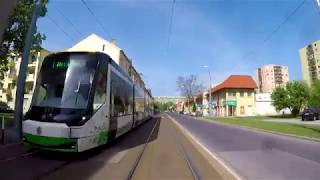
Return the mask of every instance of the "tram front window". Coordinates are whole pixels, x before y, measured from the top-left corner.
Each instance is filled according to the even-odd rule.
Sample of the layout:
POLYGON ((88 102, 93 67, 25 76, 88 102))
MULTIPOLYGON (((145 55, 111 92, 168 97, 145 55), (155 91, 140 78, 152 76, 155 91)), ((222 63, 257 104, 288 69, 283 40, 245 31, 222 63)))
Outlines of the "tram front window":
POLYGON ((97 61, 95 59, 91 58, 89 54, 58 54, 51 56, 47 57, 44 61, 40 72, 39 77, 35 91, 35 97, 33 106, 42 107, 47 107, 69 109, 86 109, 88 104, 89 94, 91 87, 95 70, 97 65, 97 61))

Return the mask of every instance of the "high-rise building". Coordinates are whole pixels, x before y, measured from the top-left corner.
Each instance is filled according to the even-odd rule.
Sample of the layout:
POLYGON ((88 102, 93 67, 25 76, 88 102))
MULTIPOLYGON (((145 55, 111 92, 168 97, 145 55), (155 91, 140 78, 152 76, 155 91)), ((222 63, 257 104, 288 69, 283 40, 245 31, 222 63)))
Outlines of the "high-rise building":
POLYGON ((269 64, 257 69, 256 73, 257 75, 257 79, 259 92, 264 93, 271 93, 277 87, 284 86, 289 80, 289 75, 288 68, 287 66, 283 66, 271 64, 269 64))
POLYGON ((319 80, 320 78, 320 40, 317 41, 304 47, 299 50, 300 54, 301 67, 302 69, 303 80, 306 81, 309 86, 317 80, 319 80))

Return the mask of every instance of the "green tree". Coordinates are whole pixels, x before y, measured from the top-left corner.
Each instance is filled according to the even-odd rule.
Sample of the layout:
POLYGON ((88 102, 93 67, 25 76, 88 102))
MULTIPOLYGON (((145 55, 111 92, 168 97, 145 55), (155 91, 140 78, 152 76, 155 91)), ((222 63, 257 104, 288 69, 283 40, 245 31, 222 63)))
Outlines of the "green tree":
POLYGON ((277 111, 279 111, 288 107, 289 106, 288 101, 289 103, 288 99, 289 99, 286 89, 283 87, 279 87, 275 89, 271 95, 271 97, 273 101, 272 103, 274 107, 275 107, 277 111))
POLYGON ((290 110, 292 115, 294 116, 298 115, 300 111, 303 107, 307 105, 309 97, 309 90, 306 84, 303 83, 298 81, 292 81, 294 82, 290 82, 284 87, 280 87, 275 90, 272 94, 271 97, 273 101, 273 105, 274 105, 277 111, 287 108, 290 110))
POLYGON ((168 102, 161 102, 157 101, 153 104, 155 104, 155 108, 159 111, 161 112, 168 111, 173 111, 177 108, 176 107, 175 103, 170 101, 168 102))
POLYGON ((310 93, 309 106, 312 107, 316 107, 320 108, 320 81, 318 81, 314 83, 310 89, 310 93))
POLYGON ((192 111, 192 112, 196 112, 196 104, 193 104, 192 111))
MULTIPOLYGON (((12 56, 21 56, 23 51, 25 38, 32 18, 33 12, 35 5, 36 0, 19 0, 13 12, 9 18, 8 22, 8 26, 4 33, 3 41, 0 45, 0 79, 4 79, 4 72, 8 71, 10 59, 12 59, 12 56)), ((42 42, 46 38, 44 34, 38 32, 34 34, 31 49, 31 53, 37 52, 37 51, 41 50, 41 46, 42 42)), ((40 11, 40 17, 44 17, 47 11, 46 6, 49 0, 41 0, 43 5, 40 11)))

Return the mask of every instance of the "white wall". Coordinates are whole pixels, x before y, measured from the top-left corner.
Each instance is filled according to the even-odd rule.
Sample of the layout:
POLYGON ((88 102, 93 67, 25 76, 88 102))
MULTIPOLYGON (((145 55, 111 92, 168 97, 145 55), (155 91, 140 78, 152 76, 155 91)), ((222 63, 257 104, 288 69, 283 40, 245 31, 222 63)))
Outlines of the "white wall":
POLYGON ((118 64, 119 64, 120 56, 120 50, 122 50, 115 45, 109 42, 94 34, 92 34, 86 38, 75 45, 71 48, 67 50, 70 51, 83 51, 102 52, 107 54, 118 64))
POLYGON ((283 110, 279 112, 277 112, 275 108, 272 104, 271 94, 269 93, 257 93, 255 97, 256 103, 256 115, 280 115, 284 112, 286 114, 290 114, 290 111, 287 109, 283 110))

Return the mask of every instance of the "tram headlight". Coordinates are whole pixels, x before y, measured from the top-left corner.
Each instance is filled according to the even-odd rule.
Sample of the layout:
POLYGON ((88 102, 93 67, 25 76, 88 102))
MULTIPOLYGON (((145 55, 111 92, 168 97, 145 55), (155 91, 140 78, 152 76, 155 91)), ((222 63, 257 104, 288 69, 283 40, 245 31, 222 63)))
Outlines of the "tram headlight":
POLYGON ((90 118, 90 116, 82 116, 80 121, 79 121, 78 125, 82 125, 86 123, 90 118))

